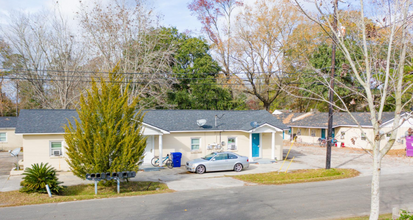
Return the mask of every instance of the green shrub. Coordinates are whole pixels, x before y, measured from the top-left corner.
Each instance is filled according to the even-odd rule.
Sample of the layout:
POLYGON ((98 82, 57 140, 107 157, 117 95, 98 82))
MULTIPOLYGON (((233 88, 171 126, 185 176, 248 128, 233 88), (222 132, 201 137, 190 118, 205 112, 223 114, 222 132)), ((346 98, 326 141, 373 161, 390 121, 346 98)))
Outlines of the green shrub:
POLYGON ((31 168, 26 168, 23 174, 25 176, 20 184, 23 187, 19 190, 22 192, 32 193, 34 192, 43 193, 47 193, 46 185, 49 185, 51 192, 55 194, 59 194, 63 191, 63 187, 58 185, 63 182, 59 182, 56 173, 55 169, 47 163, 46 164, 40 163, 42 164, 33 164, 31 168))
POLYGON ((413 215, 409 214, 406 210, 401 210, 401 211, 400 215, 399 220, 413 220, 413 215))

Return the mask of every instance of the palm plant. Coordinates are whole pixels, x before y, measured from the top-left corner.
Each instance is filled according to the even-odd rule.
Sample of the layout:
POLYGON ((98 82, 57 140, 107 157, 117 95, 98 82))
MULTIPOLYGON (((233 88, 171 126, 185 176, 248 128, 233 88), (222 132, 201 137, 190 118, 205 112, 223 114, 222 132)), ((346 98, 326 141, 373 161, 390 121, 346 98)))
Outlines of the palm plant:
POLYGON ((50 165, 41 163, 40 165, 36 163, 37 164, 33 164, 31 168, 27 168, 23 174, 25 176, 20 184, 23 187, 19 190, 22 192, 32 193, 35 192, 43 193, 47 193, 46 185, 48 185, 52 193, 59 194, 62 192, 63 187, 58 185, 63 182, 59 182, 56 173, 55 169, 50 165))

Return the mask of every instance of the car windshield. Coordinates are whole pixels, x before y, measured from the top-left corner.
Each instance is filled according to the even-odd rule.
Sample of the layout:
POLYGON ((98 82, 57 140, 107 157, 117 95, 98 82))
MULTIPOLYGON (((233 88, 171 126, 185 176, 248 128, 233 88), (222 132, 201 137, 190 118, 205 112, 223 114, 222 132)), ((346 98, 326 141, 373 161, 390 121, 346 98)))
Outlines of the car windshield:
POLYGON ((216 153, 212 153, 207 155, 206 156, 201 158, 202 159, 209 160, 216 155, 216 153))

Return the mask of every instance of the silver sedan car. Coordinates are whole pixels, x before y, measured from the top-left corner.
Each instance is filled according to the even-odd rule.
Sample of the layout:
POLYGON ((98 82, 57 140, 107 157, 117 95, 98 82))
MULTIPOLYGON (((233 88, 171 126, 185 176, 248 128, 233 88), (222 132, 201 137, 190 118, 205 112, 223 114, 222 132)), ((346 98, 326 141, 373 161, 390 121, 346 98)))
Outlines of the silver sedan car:
POLYGON ((208 171, 234 170, 239 173, 243 169, 249 167, 249 161, 248 157, 243 156, 230 152, 214 152, 204 157, 186 162, 186 166, 187 170, 191 172, 195 172, 201 174, 208 171))

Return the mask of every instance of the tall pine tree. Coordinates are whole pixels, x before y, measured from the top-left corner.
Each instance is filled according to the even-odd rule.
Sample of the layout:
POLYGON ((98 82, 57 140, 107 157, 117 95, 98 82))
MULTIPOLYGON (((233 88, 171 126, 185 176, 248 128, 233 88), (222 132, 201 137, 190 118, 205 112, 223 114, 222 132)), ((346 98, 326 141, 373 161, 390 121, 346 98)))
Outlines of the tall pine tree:
POLYGON ((67 161, 73 173, 84 180, 86 173, 130 171, 138 171, 138 163, 142 159, 142 155, 146 146, 146 139, 142 134, 142 124, 143 116, 142 112, 137 110, 139 99, 128 100, 129 95, 128 86, 123 90, 121 86, 122 78, 115 69, 109 76, 109 81, 101 77, 100 84, 93 80, 91 89, 88 91, 86 96, 82 95, 80 99, 80 106, 77 110, 80 120, 75 120, 75 126, 69 122, 65 127, 65 140, 68 146, 66 152, 68 156, 67 161))

